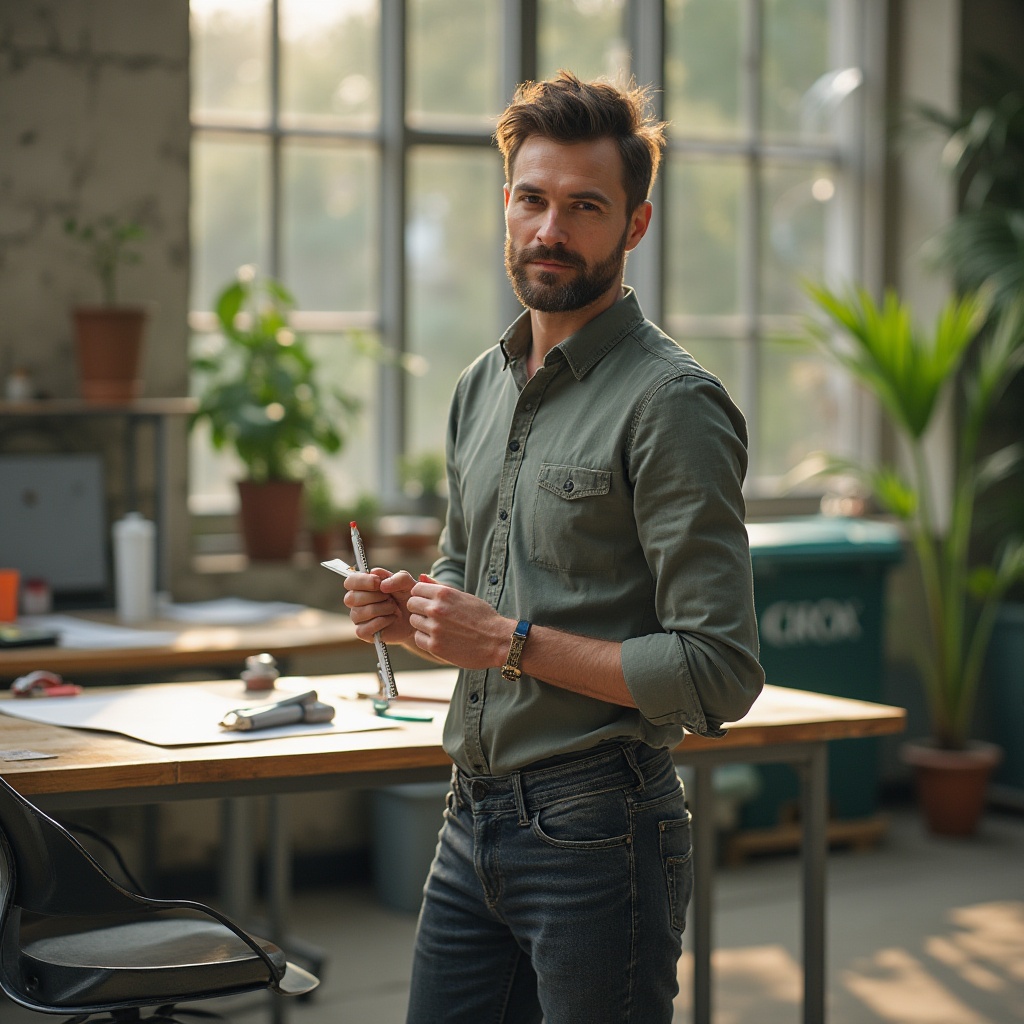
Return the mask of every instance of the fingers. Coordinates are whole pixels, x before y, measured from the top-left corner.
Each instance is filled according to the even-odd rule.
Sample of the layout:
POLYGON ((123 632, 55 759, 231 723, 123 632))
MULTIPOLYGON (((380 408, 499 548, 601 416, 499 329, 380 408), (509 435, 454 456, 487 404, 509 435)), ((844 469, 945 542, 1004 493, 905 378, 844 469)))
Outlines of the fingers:
POLYGON ((405 570, 400 570, 399 572, 380 579, 380 589, 382 593, 393 594, 412 591, 415 582, 411 574, 405 570))

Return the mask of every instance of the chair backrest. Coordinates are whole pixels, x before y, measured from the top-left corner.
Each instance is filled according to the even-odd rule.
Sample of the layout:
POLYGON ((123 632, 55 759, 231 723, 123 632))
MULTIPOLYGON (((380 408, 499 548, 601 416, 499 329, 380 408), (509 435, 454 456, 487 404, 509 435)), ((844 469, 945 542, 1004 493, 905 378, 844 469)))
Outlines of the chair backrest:
POLYGON ((0 870, 0 907, 4 902, 2 888, 10 888, 9 901, 13 906, 38 914, 114 914, 138 908, 139 899, 116 883, 72 835, 19 794, 4 779, 0 778, 0 836, 4 839, 13 877, 4 878, 0 870))

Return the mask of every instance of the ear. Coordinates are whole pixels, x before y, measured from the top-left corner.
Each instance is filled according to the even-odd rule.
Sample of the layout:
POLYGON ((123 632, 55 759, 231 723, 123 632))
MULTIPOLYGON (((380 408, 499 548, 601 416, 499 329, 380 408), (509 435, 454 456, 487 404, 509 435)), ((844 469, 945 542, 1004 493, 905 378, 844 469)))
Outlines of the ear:
POLYGON ((507 182, 503 187, 504 205, 506 211, 510 200, 511 191, 510 193, 510 186, 507 182))
POLYGON ((648 200, 640 204, 630 217, 629 226, 625 248, 627 252, 632 251, 645 235, 651 220, 653 209, 652 205, 648 200))

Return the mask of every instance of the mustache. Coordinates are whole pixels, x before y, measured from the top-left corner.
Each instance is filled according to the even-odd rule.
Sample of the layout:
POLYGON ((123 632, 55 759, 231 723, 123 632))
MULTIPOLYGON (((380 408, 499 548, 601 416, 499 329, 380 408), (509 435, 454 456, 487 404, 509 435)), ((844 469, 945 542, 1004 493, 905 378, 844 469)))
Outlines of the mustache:
POLYGON ((558 246, 551 247, 543 245, 537 245, 530 248, 515 251, 512 255, 512 265, 517 268, 538 260, 556 262, 578 270, 586 270, 587 266, 586 260, 580 254, 558 246))

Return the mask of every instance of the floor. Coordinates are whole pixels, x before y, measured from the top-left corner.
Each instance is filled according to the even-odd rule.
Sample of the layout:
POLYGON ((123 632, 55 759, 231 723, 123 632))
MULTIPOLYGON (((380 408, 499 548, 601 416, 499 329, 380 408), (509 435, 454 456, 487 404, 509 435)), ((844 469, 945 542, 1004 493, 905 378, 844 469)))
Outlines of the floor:
MULTIPOLYGON (((989 812, 976 837, 965 841, 929 837, 912 807, 886 808, 889 824, 883 841, 868 852, 834 851, 829 859, 828 1024, 1010 1024, 1024 1021, 1024 815, 989 812)), ((743 866, 719 870, 715 893, 715 1024, 794 1024, 802 1020, 798 859, 789 853, 747 861, 743 866)), ((287 1002, 288 1024, 403 1024, 415 915, 381 907, 370 885, 299 892, 292 916, 301 937, 323 947, 329 954, 320 989, 309 1000, 287 1002)), ((229 1004, 203 1004, 242 1024, 270 1021, 264 998, 247 997, 229 1004)), ((45 1024, 46 1018, 0 1003, 1 1024, 45 1024)), ((688 1023, 688 960, 683 957, 676 1024, 688 1023)))

